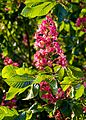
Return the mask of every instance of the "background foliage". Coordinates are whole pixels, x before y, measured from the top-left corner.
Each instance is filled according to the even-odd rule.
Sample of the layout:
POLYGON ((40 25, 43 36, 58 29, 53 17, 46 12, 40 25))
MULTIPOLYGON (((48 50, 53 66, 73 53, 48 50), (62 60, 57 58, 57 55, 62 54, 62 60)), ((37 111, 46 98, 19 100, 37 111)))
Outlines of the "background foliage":
POLYGON ((86 17, 86 0, 6 0, 1 0, 0 3, 0 105, 0 119, 3 120, 31 120, 53 119, 60 120, 69 120, 67 119, 76 120, 84 120, 86 117, 86 21, 79 26, 76 25, 77 18, 81 18, 86 17), (45 69, 45 71, 41 71, 35 68, 33 64, 33 56, 36 51, 34 47, 34 41, 35 43, 34 35, 37 29, 39 24, 45 19, 46 15, 51 16, 54 21, 57 28, 58 34, 58 40, 67 57, 68 63, 68 67, 65 69, 60 66, 56 65, 54 68, 55 75, 52 70, 48 65, 45 69), (44 80, 49 83, 54 97, 59 88, 58 83, 59 81, 60 86, 64 92, 71 87, 70 93, 70 97, 63 99, 57 100, 56 104, 49 104, 48 101, 41 99, 42 92, 40 92, 40 83, 44 80), (18 64, 18 66, 14 65, 10 65, 9 60, 10 59, 18 64), (62 117, 57 116, 58 118, 55 117, 58 112, 57 110, 59 110, 62 117), (84 27, 85 31, 82 31, 84 27), (7 56, 9 58, 6 60, 7 56), (53 79, 57 79, 54 81, 53 79))

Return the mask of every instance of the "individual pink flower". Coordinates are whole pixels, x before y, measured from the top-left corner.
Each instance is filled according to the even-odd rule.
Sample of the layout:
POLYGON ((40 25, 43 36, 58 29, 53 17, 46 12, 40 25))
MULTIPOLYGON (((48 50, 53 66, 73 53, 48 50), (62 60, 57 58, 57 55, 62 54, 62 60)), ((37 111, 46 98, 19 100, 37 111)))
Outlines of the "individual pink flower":
POLYGON ((11 65, 18 67, 20 65, 16 62, 15 62, 11 65))
POLYGON ((7 56, 4 60, 4 65, 9 65, 13 63, 12 59, 8 57, 7 56))

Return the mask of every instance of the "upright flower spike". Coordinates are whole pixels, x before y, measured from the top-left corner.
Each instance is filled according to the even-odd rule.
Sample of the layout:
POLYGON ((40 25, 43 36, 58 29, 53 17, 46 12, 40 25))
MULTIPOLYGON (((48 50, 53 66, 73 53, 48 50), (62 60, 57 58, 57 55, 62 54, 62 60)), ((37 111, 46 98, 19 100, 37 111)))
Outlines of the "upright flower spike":
POLYGON ((53 65, 53 63, 60 65, 63 67, 66 67, 67 63, 66 56, 65 57, 64 53, 59 44, 57 41, 58 32, 56 31, 56 27, 54 22, 51 17, 47 16, 46 15, 46 20, 43 20, 41 25, 39 25, 39 27, 35 34, 35 37, 34 37, 36 40, 34 46, 36 49, 37 50, 35 54, 34 55, 34 60, 33 62, 36 67, 36 68, 40 69, 44 69, 45 66, 49 66, 52 67, 53 65))

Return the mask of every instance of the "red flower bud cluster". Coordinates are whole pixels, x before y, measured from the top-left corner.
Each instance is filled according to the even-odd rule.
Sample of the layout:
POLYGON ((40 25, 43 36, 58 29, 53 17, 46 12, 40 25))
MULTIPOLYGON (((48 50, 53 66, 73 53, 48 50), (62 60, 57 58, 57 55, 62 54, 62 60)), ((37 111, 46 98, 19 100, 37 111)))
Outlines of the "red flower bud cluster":
POLYGON ((19 64, 17 62, 13 62, 11 58, 7 57, 5 57, 4 60, 4 65, 10 65, 17 66, 18 68, 19 64))
POLYGON ((57 100, 56 99, 53 95, 51 91, 51 89, 49 83, 45 81, 41 81, 43 82, 40 82, 40 90, 42 93, 42 94, 41 98, 49 101, 47 102, 49 103, 53 103, 57 100))
POLYGON ((58 88, 57 94, 54 96, 53 96, 49 83, 45 81, 41 81, 43 82, 40 82, 40 90, 42 94, 41 98, 44 99, 48 100, 48 103, 54 103, 58 100, 60 99, 64 99, 65 97, 65 92, 60 88, 58 88))
POLYGON ((65 92, 60 88, 58 88, 58 92, 57 92, 56 97, 57 101, 59 99, 64 99, 65 97, 65 92))
POLYGON ((56 110, 55 115, 55 120, 63 120, 61 118, 61 114, 59 110, 56 110))
POLYGON ((40 69, 44 69, 45 66, 49 66, 51 67, 53 66, 53 62, 54 63, 61 65, 63 67, 65 67, 67 64, 66 55, 65 57, 64 53, 59 44, 56 40, 57 40, 58 32, 56 31, 56 27, 54 21, 48 16, 46 16, 46 20, 43 20, 41 26, 40 24, 39 28, 35 34, 35 38, 36 40, 34 45, 37 50, 35 54, 34 55, 34 59, 33 63, 35 64, 36 68, 40 69))
POLYGON ((82 31, 86 32, 86 17, 81 17, 83 18, 77 18, 76 22, 76 26, 79 27, 81 26, 82 27, 82 31))
POLYGON ((1 106, 6 106, 11 109, 12 108, 16 108, 17 107, 16 104, 16 100, 17 102, 16 98, 14 98, 10 100, 4 100, 6 99, 6 95, 4 95, 2 99, 1 106))

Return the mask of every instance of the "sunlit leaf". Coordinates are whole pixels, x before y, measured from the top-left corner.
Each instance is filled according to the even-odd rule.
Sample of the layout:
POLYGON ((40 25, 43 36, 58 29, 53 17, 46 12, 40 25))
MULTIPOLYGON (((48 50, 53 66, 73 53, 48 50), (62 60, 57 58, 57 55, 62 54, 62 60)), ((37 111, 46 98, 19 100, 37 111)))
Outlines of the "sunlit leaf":
POLYGON ((22 14, 24 17, 28 17, 33 18, 37 16, 42 16, 47 14, 56 4, 56 2, 45 2, 43 3, 42 3, 33 7, 27 7, 27 6, 23 9, 22 14))
POLYGON ((83 95, 84 91, 84 86, 82 85, 76 90, 75 99, 81 98, 80 97, 83 95))
POLYGON ((9 78, 14 75, 16 74, 15 67, 11 66, 13 65, 7 65, 9 66, 5 66, 2 70, 2 77, 5 78, 9 78))

